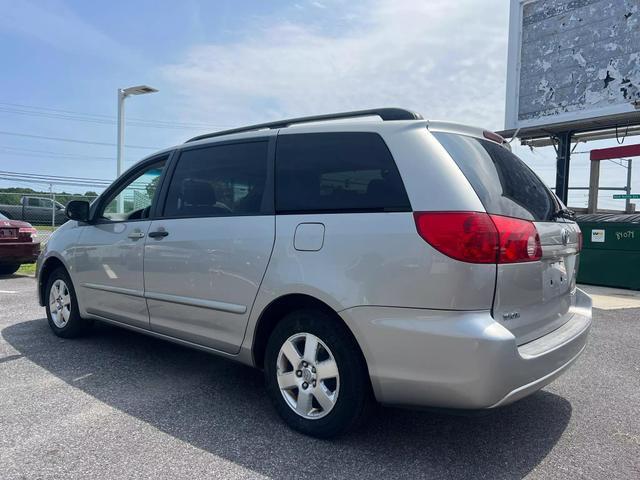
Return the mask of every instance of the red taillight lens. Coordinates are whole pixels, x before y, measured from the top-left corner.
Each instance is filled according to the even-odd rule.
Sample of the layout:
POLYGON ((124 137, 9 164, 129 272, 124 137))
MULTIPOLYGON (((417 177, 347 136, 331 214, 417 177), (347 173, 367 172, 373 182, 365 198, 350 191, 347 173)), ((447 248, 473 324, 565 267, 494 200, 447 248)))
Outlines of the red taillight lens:
POLYGON ((37 230, 33 227, 20 227, 18 231, 19 236, 35 239, 37 236, 37 230))
POLYGON ((513 263, 539 260, 542 255, 540 239, 534 224, 530 221, 478 212, 415 212, 414 217, 419 235, 432 246, 449 257, 471 263, 513 263))
POLYGON ((486 213, 472 212, 415 212, 414 216, 418 232, 421 237, 436 249, 448 256, 458 260, 474 263, 496 263, 497 255, 498 233, 494 224, 486 213))
POLYGON ((509 263, 533 261, 539 260, 542 256, 542 249, 539 235, 535 226, 532 222, 515 218, 493 215, 490 216, 499 232, 500 238, 499 258, 498 263, 509 263))

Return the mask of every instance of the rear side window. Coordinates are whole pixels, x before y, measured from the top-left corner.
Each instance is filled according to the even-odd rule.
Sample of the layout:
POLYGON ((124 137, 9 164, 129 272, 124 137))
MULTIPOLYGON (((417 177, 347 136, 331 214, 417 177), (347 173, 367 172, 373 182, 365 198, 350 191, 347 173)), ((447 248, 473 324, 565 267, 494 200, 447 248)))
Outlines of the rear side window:
POLYGON ((181 217, 255 215, 262 213, 267 174, 267 154, 268 142, 260 142, 217 145, 183 151, 180 155, 168 192, 164 212, 164 217, 181 217))
POLYGON ((435 137, 449 153, 471 184, 488 213, 538 221, 550 220, 556 208, 556 203, 551 192, 535 173, 521 160, 508 150, 492 141, 452 133, 432 132, 435 137))
POLYGON ((381 137, 374 133, 348 133, 288 134, 278 136, 276 160, 276 208, 279 213, 315 212, 409 211, 410 204, 399 173, 390 152, 381 137))

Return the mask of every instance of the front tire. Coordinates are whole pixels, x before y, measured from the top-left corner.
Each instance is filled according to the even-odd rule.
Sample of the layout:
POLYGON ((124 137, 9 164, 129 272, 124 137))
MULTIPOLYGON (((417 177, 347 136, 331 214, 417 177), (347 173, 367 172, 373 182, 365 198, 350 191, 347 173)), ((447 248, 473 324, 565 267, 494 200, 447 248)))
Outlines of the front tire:
POLYGON ((60 267, 53 271, 49 277, 47 283, 46 292, 46 312, 49 325, 55 335, 64 338, 75 338, 87 332, 92 323, 80 317, 76 294, 71 280, 68 274, 64 268, 60 267))
POLYGON ((329 314, 319 310, 307 309, 290 313, 281 320, 269 338, 265 355, 265 378, 268 393, 278 413, 288 426, 304 434, 324 439, 338 436, 358 426, 365 418, 371 404, 371 389, 365 361, 354 338, 346 327, 329 314))

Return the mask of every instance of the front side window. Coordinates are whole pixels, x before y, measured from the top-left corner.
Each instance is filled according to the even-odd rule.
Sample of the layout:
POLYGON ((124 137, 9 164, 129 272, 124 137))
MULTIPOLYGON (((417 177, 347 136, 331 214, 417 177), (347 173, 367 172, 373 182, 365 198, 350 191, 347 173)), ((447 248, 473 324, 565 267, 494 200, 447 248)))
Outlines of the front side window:
POLYGON ((163 216, 168 217, 231 216, 240 215, 256 215, 267 211, 263 206, 267 175, 267 158, 268 142, 264 141, 243 143, 215 145, 183 151, 180 156, 168 192, 163 216))
POLYGON ((378 134, 364 132, 341 133, 291 134, 278 136, 276 160, 276 208, 279 213, 310 212, 406 211, 411 209, 405 189, 394 161, 385 143, 378 134))
POLYGON ((98 216, 102 218, 114 221, 121 221, 147 218, 167 159, 163 159, 141 171, 136 175, 125 185, 116 192, 111 195, 107 201, 103 204, 98 216))

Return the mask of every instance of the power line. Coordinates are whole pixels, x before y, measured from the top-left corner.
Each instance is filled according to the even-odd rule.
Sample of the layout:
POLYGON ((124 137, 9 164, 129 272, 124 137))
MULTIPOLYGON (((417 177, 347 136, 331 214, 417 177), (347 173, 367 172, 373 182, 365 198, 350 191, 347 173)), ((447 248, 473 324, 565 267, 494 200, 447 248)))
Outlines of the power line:
MULTIPOLYGON (((112 143, 89 141, 57 137, 53 137, 20 133, 14 132, 0 131, 0 135, 5 135, 22 137, 40 139, 73 143, 95 145, 116 147, 116 143, 112 143)), ((125 145, 125 147, 130 148, 138 149, 159 150, 159 147, 144 146, 134 145, 125 145)))
MULTIPOLYGON (((22 111, 14 109, 9 109, 0 107, 0 112, 44 118, 66 120, 102 125, 114 125, 118 124, 115 120, 95 119, 88 117, 79 117, 61 114, 30 111, 22 111)), ((167 129, 187 129, 192 130, 195 128, 204 128, 202 127, 181 126, 175 125, 167 125, 147 123, 140 121, 127 121, 127 126, 132 126, 167 129)))
MULTIPOLYGON (((117 124, 115 116, 88 113, 44 107, 4 102, 0 102, 0 112, 11 113, 22 115, 27 115, 78 121, 92 123, 113 125, 117 124)), ((160 128, 189 129, 201 128, 204 129, 229 128, 231 125, 218 125, 163 121, 159 120, 152 120, 132 117, 127 120, 127 125, 160 128)))
MULTIPOLYGON (((43 150, 33 149, 21 147, 17 147, 5 145, 0 145, 0 149, 7 150, 25 152, 36 153, 40 153, 48 155, 74 156, 81 158, 88 158, 85 155, 65 152, 58 152, 47 150, 43 150)), ((93 158, 108 159, 113 160, 113 157, 91 157, 93 158)))
POLYGON ((10 176, 14 176, 18 178, 29 178, 51 180, 55 180, 57 179, 62 180, 85 181, 90 181, 103 183, 107 185, 111 184, 112 180, 103 179, 87 177, 77 177, 69 176, 53 175, 37 174, 16 172, 8 171, 4 171, 0 170, 0 175, 10 176))
POLYGON ((20 157, 39 158, 43 158, 57 160, 67 160, 71 161, 76 160, 83 160, 103 162, 107 161, 111 162, 115 161, 113 159, 107 160, 98 159, 87 157, 72 157, 56 155, 47 155, 30 153, 18 152, 5 152, 0 150, 0 154, 10 155, 11 158, 20 157))
MULTIPOLYGON (((52 184, 61 185, 86 186, 106 188, 112 184, 111 180, 83 177, 79 177, 55 175, 24 173, 0 170, 0 180, 13 181, 27 183, 52 184)), ((129 191, 147 191, 148 184, 137 178, 125 188, 129 191)))
POLYGON ((18 182, 32 184, 42 184, 49 185, 51 184, 84 187, 94 187, 105 188, 105 185, 101 184, 86 182, 58 181, 37 180, 31 179, 26 179, 10 177, 7 177, 0 174, 0 180, 4 180, 14 182, 18 182))
POLYGON ((47 158, 57 160, 78 160, 106 162, 114 162, 115 158, 108 157, 90 156, 60 153, 42 153, 7 150, 0 146, 0 155, 11 157, 17 156, 21 157, 40 158, 47 158))

